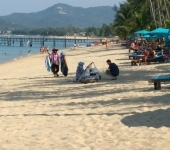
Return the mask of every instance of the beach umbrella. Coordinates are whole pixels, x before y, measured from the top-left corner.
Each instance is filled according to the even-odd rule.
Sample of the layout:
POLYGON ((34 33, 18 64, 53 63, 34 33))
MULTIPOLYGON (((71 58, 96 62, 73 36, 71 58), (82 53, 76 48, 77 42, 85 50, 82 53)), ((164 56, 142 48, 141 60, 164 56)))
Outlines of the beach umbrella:
POLYGON ((151 36, 149 35, 145 35, 143 36, 142 37, 142 38, 147 39, 151 39, 151 36))
POLYGON ((145 30, 141 30, 134 33, 137 34, 141 34, 145 35, 149 33, 149 31, 145 30))
POLYGON ((162 36, 154 35, 153 36, 149 35, 144 35, 146 36, 142 36, 142 38, 150 40, 155 39, 164 38, 162 36))
POLYGON ((148 33, 148 35, 156 35, 160 37, 160 38, 166 36, 167 36, 169 29, 162 28, 158 28, 148 33))

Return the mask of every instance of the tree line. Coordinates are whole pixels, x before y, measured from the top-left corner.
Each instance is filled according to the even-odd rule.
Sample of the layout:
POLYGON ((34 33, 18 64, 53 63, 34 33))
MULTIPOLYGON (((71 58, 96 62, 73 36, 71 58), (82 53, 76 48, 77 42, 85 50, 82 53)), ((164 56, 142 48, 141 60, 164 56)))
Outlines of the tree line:
POLYGON ((113 24, 108 25, 104 24, 103 25, 101 28, 91 27, 90 27, 83 29, 78 28, 71 26, 66 27, 68 28, 37 28, 29 29, 31 28, 17 29, 12 31, 12 34, 17 35, 32 35, 51 36, 69 36, 76 35, 93 36, 100 36, 107 37, 115 35, 114 28, 113 24))
POLYGON ((113 24, 115 31, 117 35, 123 38, 125 38, 136 31, 145 29, 150 31, 156 28, 160 27, 169 28, 170 26, 170 19, 169 15, 170 5, 170 1, 168 0, 128 0, 125 2, 119 4, 121 5, 117 6, 115 5, 113 8, 113 9, 115 13, 115 18, 113 24))

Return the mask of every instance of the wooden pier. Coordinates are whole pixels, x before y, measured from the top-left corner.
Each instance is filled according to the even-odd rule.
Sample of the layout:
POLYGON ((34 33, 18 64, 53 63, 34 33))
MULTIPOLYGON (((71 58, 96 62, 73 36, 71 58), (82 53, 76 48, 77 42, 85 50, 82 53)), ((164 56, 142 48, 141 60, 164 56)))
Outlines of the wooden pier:
POLYGON ((15 45, 15 43, 19 43, 20 46, 29 45, 31 47, 34 45, 32 44, 38 43, 42 46, 45 46, 45 42, 51 42, 53 43, 53 47, 57 46, 56 45, 56 42, 63 42, 63 47, 67 47, 67 42, 71 42, 76 44, 77 43, 88 43, 90 41, 98 41, 101 39, 99 38, 80 37, 66 37, 68 36, 63 37, 59 37, 45 36, 41 37, 33 36, 27 36, 29 37, 25 36, 0 36, 0 45, 9 46, 15 45))

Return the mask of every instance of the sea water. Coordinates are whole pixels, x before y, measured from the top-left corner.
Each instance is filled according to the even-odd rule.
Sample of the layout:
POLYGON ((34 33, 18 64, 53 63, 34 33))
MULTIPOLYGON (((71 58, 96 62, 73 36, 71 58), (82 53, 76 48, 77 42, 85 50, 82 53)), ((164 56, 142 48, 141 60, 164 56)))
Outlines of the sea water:
MULTIPOLYGON (((24 43, 24 46, 21 47, 18 42, 17 44, 16 42, 10 46, 6 46, 2 43, 0 43, 0 63, 6 63, 4 62, 14 61, 24 57, 27 57, 31 55, 39 53, 40 51, 41 44, 39 43, 33 43, 32 47, 29 47, 27 43, 24 43), (29 54, 28 51, 31 50, 31 51, 29 54), (22 55, 20 54, 21 52, 22 50, 22 55)), ((64 45, 63 42, 55 42, 56 46, 54 47, 58 48, 61 52, 62 51, 66 49, 69 49, 74 46, 74 43, 70 42, 67 42, 67 46, 65 49, 63 45, 64 45)), ((45 42, 45 46, 49 46, 51 51, 53 48, 53 43, 51 42, 45 42)), ((87 44, 85 43, 76 43, 80 46, 83 46, 87 44)))

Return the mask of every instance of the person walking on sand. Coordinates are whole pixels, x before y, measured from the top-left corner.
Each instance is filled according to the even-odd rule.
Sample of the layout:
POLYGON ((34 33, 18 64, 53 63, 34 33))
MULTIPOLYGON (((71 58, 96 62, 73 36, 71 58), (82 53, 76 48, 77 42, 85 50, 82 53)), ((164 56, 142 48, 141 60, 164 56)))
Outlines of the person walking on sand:
POLYGON ((116 80, 118 78, 116 78, 119 74, 119 68, 116 64, 111 62, 112 61, 108 59, 107 61, 106 61, 109 66, 108 70, 106 70, 105 74, 109 76, 113 77, 112 80, 116 80))
POLYGON ((106 39, 106 49, 108 49, 108 41, 106 39))
POLYGON ((60 54, 58 53, 58 49, 54 48, 52 51, 52 52, 49 57, 51 62, 51 69, 54 75, 54 77, 59 77, 58 72, 59 72, 60 58, 60 54))

